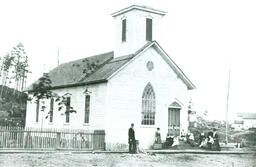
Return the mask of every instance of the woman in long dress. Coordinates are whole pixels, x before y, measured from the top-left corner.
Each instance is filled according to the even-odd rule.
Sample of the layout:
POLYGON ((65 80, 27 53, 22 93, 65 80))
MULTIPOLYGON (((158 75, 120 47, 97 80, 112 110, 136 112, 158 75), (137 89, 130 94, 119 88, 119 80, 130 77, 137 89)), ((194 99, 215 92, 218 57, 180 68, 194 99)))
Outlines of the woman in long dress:
POLYGON ((160 128, 157 128, 157 131, 155 133, 155 142, 156 144, 160 144, 161 143, 161 139, 160 128))
POLYGON ((214 127, 213 132, 213 141, 214 139, 213 148, 211 149, 215 150, 220 151, 220 148, 218 136, 216 129, 214 127))

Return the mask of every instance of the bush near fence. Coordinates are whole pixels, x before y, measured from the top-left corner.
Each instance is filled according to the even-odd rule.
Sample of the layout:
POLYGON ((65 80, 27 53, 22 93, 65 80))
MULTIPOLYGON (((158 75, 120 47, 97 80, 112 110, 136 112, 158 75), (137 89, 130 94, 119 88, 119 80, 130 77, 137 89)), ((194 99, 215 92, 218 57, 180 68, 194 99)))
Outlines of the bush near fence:
POLYGON ((0 148, 21 149, 68 149, 91 150, 101 150, 105 149, 105 130, 100 130, 88 131, 81 129, 41 129, 33 128, 11 127, 6 127, 0 126, 0 148))

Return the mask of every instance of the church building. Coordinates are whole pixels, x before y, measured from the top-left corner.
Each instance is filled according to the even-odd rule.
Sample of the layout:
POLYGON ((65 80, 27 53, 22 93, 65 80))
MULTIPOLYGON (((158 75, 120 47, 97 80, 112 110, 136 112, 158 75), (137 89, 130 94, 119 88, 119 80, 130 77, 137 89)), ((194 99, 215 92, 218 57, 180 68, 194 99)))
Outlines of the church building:
MULTIPOLYGON (((161 20, 166 14, 166 12, 143 6, 133 5, 111 14, 115 21, 116 33, 115 44, 114 51, 96 55, 61 64, 57 67, 49 72, 49 76, 52 82, 52 91, 60 95, 68 94, 68 104, 76 110, 76 113, 64 114, 60 114, 57 103, 52 99, 47 102, 48 107, 45 109, 51 111, 50 117, 45 117, 46 112, 43 113, 39 111, 39 103, 28 102, 27 107, 26 127, 43 128, 53 128, 97 130, 104 130, 105 134, 106 150, 124 147, 128 145, 128 130, 131 124, 134 123, 135 137, 139 142, 141 148, 148 148, 153 145, 155 131, 159 126, 163 140, 167 134, 179 135, 182 130, 187 131, 188 125, 188 110, 189 100, 187 95, 189 90, 196 89, 193 84, 159 44, 158 41, 161 31, 161 20)), ((33 91, 32 86, 26 90, 33 91)))

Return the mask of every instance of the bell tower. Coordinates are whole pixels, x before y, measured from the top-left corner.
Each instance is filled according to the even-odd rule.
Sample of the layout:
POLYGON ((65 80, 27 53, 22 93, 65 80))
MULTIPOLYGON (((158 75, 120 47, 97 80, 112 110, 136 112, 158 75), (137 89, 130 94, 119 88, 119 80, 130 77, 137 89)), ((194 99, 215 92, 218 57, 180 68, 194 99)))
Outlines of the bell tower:
POLYGON ((143 6, 133 5, 123 9, 112 14, 112 16, 115 20, 115 25, 116 29, 115 34, 114 57, 118 57, 135 53, 136 51, 150 41, 157 40, 160 38, 161 28, 161 17, 165 16, 166 12, 158 10, 143 6))

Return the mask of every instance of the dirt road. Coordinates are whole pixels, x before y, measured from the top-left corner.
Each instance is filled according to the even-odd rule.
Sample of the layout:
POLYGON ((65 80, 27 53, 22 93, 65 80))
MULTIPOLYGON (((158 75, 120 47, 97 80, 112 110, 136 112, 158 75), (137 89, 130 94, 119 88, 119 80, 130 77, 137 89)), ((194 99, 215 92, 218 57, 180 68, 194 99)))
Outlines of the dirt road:
POLYGON ((203 166, 212 167, 256 167, 256 154, 232 155, 191 154, 157 154, 153 155, 141 154, 89 154, 79 154, 59 153, 37 154, 26 154, 0 154, 0 167, 36 167, 40 166, 45 167, 93 167, 97 166, 104 167, 114 167, 118 166, 123 167, 163 167, 171 166, 176 167, 184 166, 185 167, 205 167, 203 166))

